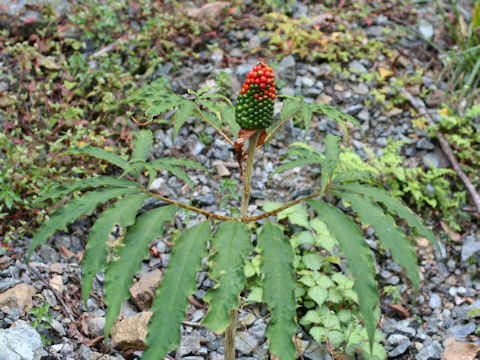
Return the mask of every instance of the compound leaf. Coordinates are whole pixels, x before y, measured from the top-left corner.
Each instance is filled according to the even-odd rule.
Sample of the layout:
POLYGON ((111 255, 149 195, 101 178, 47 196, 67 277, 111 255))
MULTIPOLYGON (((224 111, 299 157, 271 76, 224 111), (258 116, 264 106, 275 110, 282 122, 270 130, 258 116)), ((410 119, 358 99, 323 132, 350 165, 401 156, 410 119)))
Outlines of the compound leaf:
POLYGON ((105 339, 108 339, 109 333, 112 325, 119 313, 122 302, 129 298, 129 288, 134 283, 132 279, 135 273, 141 270, 141 264, 143 260, 148 254, 149 245, 154 239, 162 236, 164 223, 172 220, 176 210, 174 205, 162 206, 151 210, 139 216, 134 225, 130 226, 127 230, 125 235, 124 244, 116 254, 114 259, 108 263, 105 275, 105 303, 107 307, 105 329, 105 339))
POLYGON ((366 170, 349 170, 342 172, 335 176, 332 182, 334 184, 347 182, 356 181, 364 179, 371 179, 372 175, 370 171, 366 170))
POLYGON ((305 165, 316 164, 319 162, 317 158, 313 157, 309 157, 311 158, 301 158, 289 161, 279 166, 275 171, 270 174, 269 179, 273 177, 276 174, 296 167, 300 167, 305 165))
POLYGON ((86 304, 91 291, 93 278, 98 271, 104 269, 107 260, 109 236, 114 226, 118 223, 124 234, 127 227, 134 223, 137 212, 148 197, 145 193, 126 197, 119 200, 113 204, 101 214, 93 226, 89 234, 84 256, 82 260, 82 290, 84 302, 86 304))
POLYGON ((308 204, 317 212, 319 219, 327 224, 328 230, 338 239, 340 250, 345 256, 348 262, 348 270, 351 272, 355 279, 354 289, 358 295, 359 303, 359 310, 364 320, 370 343, 372 347, 376 326, 374 315, 374 311, 378 303, 378 295, 375 278, 375 270, 371 252, 367 244, 359 227, 347 216, 334 206, 323 202, 312 200, 307 200, 308 204))
POLYGON ((287 97, 285 101, 284 99, 280 113, 280 119, 283 120, 294 115, 296 112, 300 110, 300 101, 298 98, 292 97, 287 97))
POLYGON ((172 134, 172 141, 174 141, 177 134, 182 125, 184 124, 187 119, 187 118, 192 116, 195 105, 193 102, 189 101, 184 101, 182 105, 180 107, 175 114, 174 123, 174 128, 172 134))
POLYGON ((43 194, 35 200, 34 204, 36 205, 49 199, 56 199, 64 195, 75 191, 84 190, 90 188, 94 188, 104 186, 127 187, 136 187, 138 183, 125 179, 121 178, 117 178, 109 176, 98 176, 75 180, 72 184, 66 185, 59 185, 55 186, 43 194))
POLYGON ((266 334, 270 341, 270 352, 279 357, 280 360, 290 360, 296 358, 297 351, 292 339, 295 334, 297 327, 295 320, 296 311, 295 294, 296 280, 293 265, 293 250, 291 245, 279 227, 268 220, 261 230, 258 241, 258 244, 262 252, 262 263, 261 268, 265 276, 263 283, 264 287, 263 298, 269 308, 272 318, 268 324, 266 334))
POLYGON ((135 137, 131 159, 133 161, 138 160, 142 161, 146 161, 152 145, 153 141, 153 133, 149 130, 142 130, 137 133, 135 137))
POLYGON ((214 287, 209 290, 203 299, 210 304, 206 316, 203 320, 203 324, 211 330, 217 333, 224 332, 229 323, 229 316, 230 310, 238 309, 239 303, 238 295, 244 287, 245 279, 244 270, 245 260, 250 253, 251 247, 251 235, 250 231, 245 223, 233 221, 229 221, 221 223, 213 238, 211 244, 215 252, 213 259, 213 265, 210 271, 210 277, 216 283, 214 287))
POLYGON ((165 163, 155 160, 155 161, 148 163, 156 169, 163 169, 168 171, 174 175, 175 176, 184 181, 189 185, 192 190, 193 188, 193 183, 187 173, 178 167, 165 163))
POLYGON ((86 193, 86 194, 81 197, 72 199, 72 200, 62 207, 56 210, 52 215, 40 228, 36 233, 28 250, 27 257, 27 262, 28 262, 33 251, 40 245, 44 243, 58 230, 66 229, 66 226, 80 217, 84 215, 90 215, 97 206, 119 196, 140 192, 140 190, 136 188, 105 188, 86 193))
POLYGON ((384 190, 365 185, 355 184, 343 184, 335 187, 335 188, 355 192, 368 197, 377 202, 380 202, 384 204, 388 210, 394 213, 399 217, 405 220, 409 226, 415 228, 418 234, 424 236, 441 252, 439 245, 432 231, 424 226, 421 221, 410 209, 405 206, 398 200, 392 197, 384 190))
POLYGON ((159 164, 165 164, 179 166, 191 167, 199 169, 206 171, 208 171, 208 170, 205 166, 200 163, 196 161, 185 158, 161 158, 156 160, 152 163, 159 164))
POLYGON ((302 102, 301 111, 304 123, 305 129, 305 136, 307 135, 312 117, 312 110, 311 106, 307 103, 302 102))
POLYGON ((71 155, 89 155, 101 160, 104 160, 130 173, 134 172, 133 171, 131 165, 125 160, 119 156, 111 152, 98 147, 94 147, 87 144, 86 146, 74 148, 66 152, 66 154, 71 155))
POLYGON ((331 177, 339 161, 340 145, 339 146, 340 137, 329 134, 325 139, 325 160, 322 165, 321 182, 321 188, 322 192, 325 190, 326 186, 330 183, 331 177))
POLYGON ((175 243, 168 265, 152 306, 154 313, 148 325, 147 346, 141 359, 148 360, 164 359, 167 354, 178 346, 180 339, 180 324, 185 318, 185 311, 189 303, 188 296, 194 293, 196 288, 196 274, 202 267, 202 259, 206 254, 207 241, 210 236, 210 221, 208 220, 198 225, 186 229, 175 243))
POLYGON ((340 195, 343 201, 349 203, 353 209, 360 217, 362 223, 370 225, 375 229, 375 233, 383 244, 392 251, 393 260, 401 264, 406 270, 407 275, 414 285, 416 291, 418 292, 420 281, 416 255, 414 250, 409 241, 403 233, 396 225, 394 219, 389 215, 385 213, 379 205, 369 199, 352 192, 342 192, 340 195))

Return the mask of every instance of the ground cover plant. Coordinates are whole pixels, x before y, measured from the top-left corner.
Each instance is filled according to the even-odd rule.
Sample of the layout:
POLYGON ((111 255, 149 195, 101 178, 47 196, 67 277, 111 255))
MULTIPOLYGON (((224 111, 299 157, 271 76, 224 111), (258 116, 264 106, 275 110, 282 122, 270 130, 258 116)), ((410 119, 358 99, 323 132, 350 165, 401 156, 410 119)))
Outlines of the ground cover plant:
POLYGON ((394 260, 402 265, 415 290, 420 290, 416 255, 406 235, 398 225, 400 221, 438 247, 435 237, 409 209, 382 189, 367 184, 368 172, 354 170, 340 171, 341 138, 328 133, 323 140, 324 151, 317 151, 306 144, 296 143, 287 153, 289 160, 278 168, 277 172, 300 166, 310 165, 321 169, 321 175, 313 193, 285 204, 265 203, 265 213, 254 216, 248 214, 255 151, 268 142, 290 118, 301 118, 308 132, 313 114, 324 114, 345 130, 344 136, 348 144, 347 122, 359 125, 354 118, 329 105, 305 102, 302 97, 284 96, 279 122, 273 124, 273 103, 276 97, 275 75, 272 68, 260 63, 248 73, 235 106, 224 96, 206 86, 183 97, 157 83, 147 86, 123 102, 142 104, 147 119, 144 124, 152 123, 158 115, 173 109, 173 138, 189 117, 194 117, 213 127, 235 150, 243 182, 243 191, 238 217, 221 215, 165 197, 149 189, 161 170, 165 169, 191 186, 191 181, 183 166, 206 170, 200 163, 183 158, 149 158, 153 137, 151 130, 145 129, 136 132, 129 160, 98 146, 87 145, 69 150, 71 156, 88 155, 108 162, 122 170, 121 176, 98 176, 81 178, 70 184, 58 184, 42 195, 36 202, 55 201, 74 191, 88 191, 56 210, 35 234, 28 252, 28 258, 38 246, 81 216, 90 215, 101 203, 108 206, 98 218, 91 229, 83 261, 82 292, 86 304, 92 287, 92 279, 98 271, 105 269, 106 339, 119 313, 121 303, 128 298, 133 276, 139 269, 152 241, 162 236, 164 226, 172 221, 179 207, 205 215, 205 220, 196 225, 184 228, 176 237, 170 260, 152 306, 153 315, 150 320, 144 359, 162 358, 178 346, 180 339, 179 325, 184 319, 189 295, 195 292, 196 274, 201 268, 203 258, 209 256, 209 274, 215 285, 204 298, 210 306, 202 324, 216 333, 225 333, 225 359, 235 359, 235 336, 239 295, 246 285, 245 263, 252 256, 260 260, 257 282, 257 301, 266 303, 270 314, 266 335, 269 340, 269 352, 281 359, 296 359, 298 350, 294 338, 297 331, 296 295, 305 302, 306 313, 299 320, 317 341, 325 341, 334 347, 346 342, 353 352, 363 347, 364 357, 381 358, 385 355, 380 346, 375 347, 378 297, 373 258, 359 225, 372 225, 380 242, 391 251, 394 260), (290 241, 285 224, 278 220, 285 218, 305 229, 290 241), (166 204, 139 214, 143 202, 150 196, 166 204), (332 270, 339 264, 340 254, 348 260, 347 275, 332 270), (297 261, 292 243, 308 245, 308 250, 297 261), (115 226, 121 227, 120 236, 112 244, 110 237, 115 226), (325 251, 334 254, 335 245, 341 252, 334 256, 325 256, 325 251), (349 303, 353 304, 354 312, 342 308, 349 303), (335 206, 334 198, 344 204, 335 206), (363 326, 356 322, 354 318, 361 319, 363 326), (352 220, 351 211, 357 214, 352 220))

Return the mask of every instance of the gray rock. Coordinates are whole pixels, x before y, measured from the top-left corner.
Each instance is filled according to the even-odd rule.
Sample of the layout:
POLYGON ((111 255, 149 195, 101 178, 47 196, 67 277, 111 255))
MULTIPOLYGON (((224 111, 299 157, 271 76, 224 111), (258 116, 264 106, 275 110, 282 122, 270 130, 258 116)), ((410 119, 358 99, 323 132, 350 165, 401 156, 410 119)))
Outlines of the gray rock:
POLYGON ((416 148, 419 149, 428 150, 432 150, 434 149, 434 145, 426 138, 423 137, 419 139, 416 145, 416 148))
POLYGON ((197 200, 200 206, 204 206, 211 205, 215 204, 216 200, 216 196, 213 194, 208 194, 206 195, 202 195, 197 197, 197 200))
POLYGON ((442 300, 440 296, 438 294, 434 293, 433 293, 430 298, 429 302, 429 306, 433 309, 438 308, 442 306, 442 300))
POLYGON ((289 82, 295 82, 296 78, 296 63, 294 58, 292 55, 288 55, 282 59, 278 67, 278 74, 281 74, 282 78, 289 82))
POLYGON ((410 346, 411 345, 411 341, 408 339, 407 339, 401 343, 394 348, 393 350, 388 353, 389 355, 389 357, 396 357, 400 355, 405 353, 410 346))
POLYGON ((313 86, 315 83, 315 79, 314 79, 310 77, 300 77, 302 86, 308 88, 313 87, 313 86))
POLYGON ((58 253, 51 247, 45 244, 41 244, 38 252, 38 256, 42 259, 43 262, 48 263, 54 263, 59 262, 60 257, 58 253))
POLYGON ((288 87, 288 86, 280 89, 280 94, 283 95, 293 96, 295 95, 295 91, 292 87, 288 87))
POLYGON ((432 24, 422 24, 419 26, 419 30, 422 36, 427 39, 430 40, 432 40, 434 33, 434 29, 432 24))
POLYGON ((262 341, 266 338, 265 337, 266 324, 260 320, 260 322, 259 323, 254 325, 248 330, 250 333, 256 340, 259 343, 264 342, 262 341))
POLYGON ((382 26, 370 26, 366 31, 366 35, 369 37, 379 37, 383 35, 384 31, 384 27, 382 26))
POLYGON ((244 354, 249 354, 255 349, 258 347, 258 341, 251 335, 246 331, 242 331, 237 333, 236 338, 236 349, 240 352, 244 354))
POLYGON ((318 360, 332 360, 332 357, 330 355, 327 347, 326 344, 318 344, 318 343, 314 341, 313 340, 305 350, 303 355, 305 359, 318 360))
POLYGON ((201 337, 200 333, 194 330, 192 333, 184 336, 182 336, 181 340, 180 345, 177 351, 177 357, 181 357, 185 355, 190 354, 194 352, 199 350, 201 347, 200 343, 201 339, 201 337))
POLYGON ((367 68, 363 65, 357 60, 352 60, 348 65, 348 67, 349 71, 357 73, 366 73, 368 72, 367 68))
POLYGON ((415 360, 436 360, 441 358, 441 355, 443 351, 443 349, 440 343, 436 341, 433 341, 432 343, 426 346, 416 355, 415 360))
POLYGON ((79 358, 79 360, 91 360, 92 351, 86 345, 82 344, 81 344, 78 350, 79 358))
POLYGON ((461 262, 465 262, 473 255, 480 252, 480 241, 477 241, 474 236, 466 236, 463 240, 461 254, 461 262))
POLYGON ((357 118, 360 120, 364 121, 368 121, 370 119, 370 115, 367 109, 365 108, 361 110, 359 114, 358 112, 357 118))
POLYGON ((0 338, 1 360, 38 360, 41 358, 43 351, 43 347, 40 334, 32 327, 27 327, 25 328, 11 328, 4 330, 0 330, 0 338))
POLYGON ((50 322, 51 327, 57 332, 60 337, 66 336, 66 332, 64 327, 63 326, 58 320, 54 319, 50 322))
POLYGON ((87 321, 88 332, 95 337, 98 337, 103 335, 105 330, 105 323, 106 321, 104 317, 90 316, 87 321))
POLYGON ((9 278, 7 278, 0 281, 0 293, 2 293, 4 292, 15 285, 21 282, 19 279, 9 278))
POLYGON ((467 336, 475 332, 477 327, 478 326, 474 323, 472 322, 465 325, 458 325, 451 327, 447 329, 447 333, 458 339, 463 339, 467 336))

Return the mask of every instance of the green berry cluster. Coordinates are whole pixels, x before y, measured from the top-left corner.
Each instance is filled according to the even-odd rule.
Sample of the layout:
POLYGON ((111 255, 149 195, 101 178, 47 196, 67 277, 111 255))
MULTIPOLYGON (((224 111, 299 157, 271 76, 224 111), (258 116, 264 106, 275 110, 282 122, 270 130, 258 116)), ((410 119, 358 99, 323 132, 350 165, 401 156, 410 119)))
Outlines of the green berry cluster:
POLYGON ((274 101, 276 97, 276 91, 274 79, 273 69, 262 64, 258 64, 250 71, 240 92, 235 109, 236 113, 236 120, 242 129, 252 130, 255 129, 263 129, 271 125, 273 121, 273 113, 274 101))

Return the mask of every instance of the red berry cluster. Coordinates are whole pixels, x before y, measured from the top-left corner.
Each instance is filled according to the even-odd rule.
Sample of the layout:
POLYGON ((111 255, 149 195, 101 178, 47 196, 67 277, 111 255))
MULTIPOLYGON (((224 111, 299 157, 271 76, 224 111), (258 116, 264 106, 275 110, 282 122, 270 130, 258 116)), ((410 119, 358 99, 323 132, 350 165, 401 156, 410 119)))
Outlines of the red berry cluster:
POLYGON ((240 89, 240 94, 245 94, 250 88, 252 84, 258 84, 260 89, 253 96, 260 101, 270 98, 274 100, 276 98, 275 81, 274 83, 275 75, 273 72, 273 68, 262 64, 258 64, 248 73, 244 84, 241 90, 240 89))
POLYGON ((276 98, 275 75, 272 68, 261 63, 255 66, 248 74, 238 97, 235 112, 236 120, 242 129, 252 130, 253 129, 263 129, 271 125, 273 121, 274 102, 276 98))

